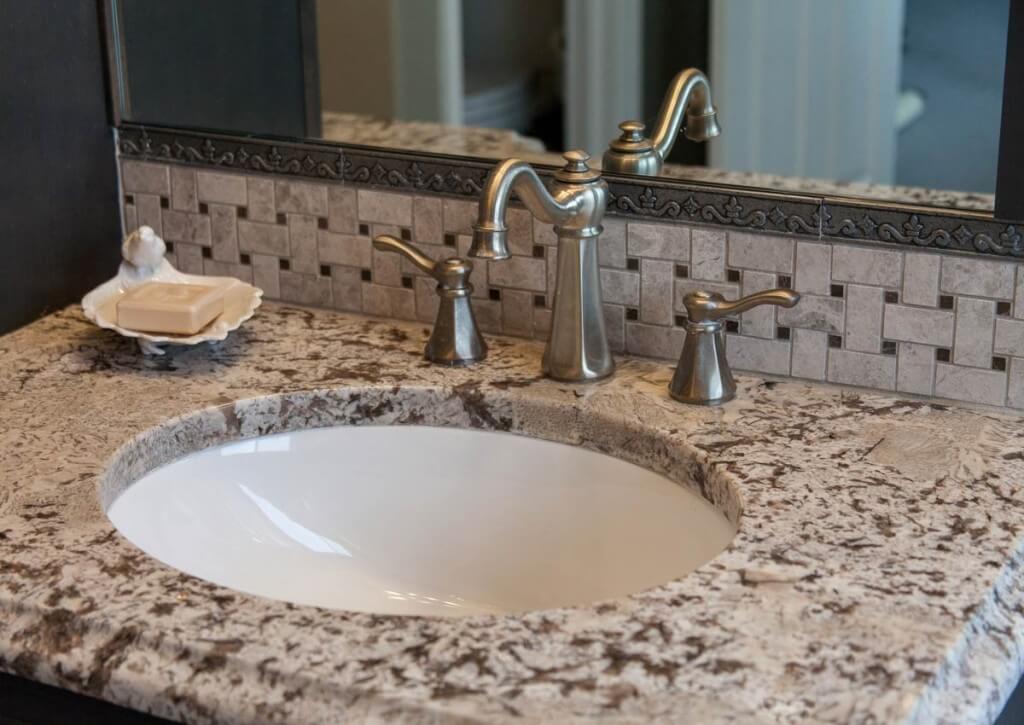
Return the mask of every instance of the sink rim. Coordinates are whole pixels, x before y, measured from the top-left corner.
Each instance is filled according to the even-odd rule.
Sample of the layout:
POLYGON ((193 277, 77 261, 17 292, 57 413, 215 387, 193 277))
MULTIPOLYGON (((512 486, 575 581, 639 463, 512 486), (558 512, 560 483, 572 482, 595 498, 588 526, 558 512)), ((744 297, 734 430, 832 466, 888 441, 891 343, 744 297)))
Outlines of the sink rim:
MULTIPOLYGON (((688 573, 634 593, 593 602, 510 613, 479 613, 456 618, 462 622, 498 621, 569 610, 586 611, 648 595, 717 567, 716 563, 742 543, 744 506, 738 479, 722 466, 708 470, 707 456, 677 437, 679 430, 667 431, 651 427, 632 425, 600 411, 588 410, 589 431, 628 431, 628 439, 649 458, 655 448, 663 455, 674 455, 687 466, 682 470, 653 467, 646 458, 629 457, 625 451, 600 446, 601 440, 578 435, 569 440, 530 427, 547 414, 571 411, 564 401, 549 401, 494 389, 475 391, 469 400, 462 400, 470 423, 424 422, 419 411, 427 404, 453 398, 451 387, 418 384, 401 386, 355 385, 301 390, 239 398, 218 405, 203 407, 172 417, 138 433, 118 447, 105 463, 98 480, 98 501, 107 524, 119 538, 160 567, 231 594, 269 602, 288 602, 235 589, 183 571, 142 550, 119 530, 109 518, 109 509, 121 494, 148 473, 191 454, 225 444, 283 433, 330 427, 419 425, 491 431, 580 447, 633 464, 664 477, 706 501, 736 530, 724 549, 688 573), (239 425, 236 405, 265 407, 268 426, 248 435, 239 425), (308 410, 301 398, 332 399, 336 406, 314 406, 323 417, 309 425, 309 418, 293 418, 289 414, 293 409, 308 410), (513 406, 518 417, 516 429, 501 426, 509 422, 495 417, 482 405, 486 399, 489 406, 504 401, 513 406), (338 415, 343 404, 357 402, 358 421, 338 415), (407 417, 388 420, 399 397, 407 417), (377 396, 376 405, 369 408, 363 401, 368 393, 377 396), (437 401, 421 401, 420 396, 436 397, 437 401), (208 425, 221 418, 225 426, 208 425), (410 406, 410 397, 418 404, 410 406)), ((382 614, 290 602, 291 606, 349 615, 443 622, 452 618, 433 614, 382 614)), ((552 426, 551 431, 562 432, 566 429, 552 426)))

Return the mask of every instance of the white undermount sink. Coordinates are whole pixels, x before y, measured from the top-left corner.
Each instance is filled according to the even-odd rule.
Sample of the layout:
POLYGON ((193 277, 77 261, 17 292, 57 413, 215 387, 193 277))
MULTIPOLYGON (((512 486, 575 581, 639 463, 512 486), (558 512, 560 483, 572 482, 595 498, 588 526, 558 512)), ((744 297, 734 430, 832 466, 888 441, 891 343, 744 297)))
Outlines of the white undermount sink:
POLYGON ((187 456, 149 473, 126 489, 110 506, 108 516, 123 535, 147 553, 184 572, 244 592, 302 604, 378 613, 458 616, 489 613, 513 613, 565 605, 578 605, 637 592, 682 576, 716 556, 735 535, 735 527, 705 500, 663 477, 632 464, 586 449, 504 433, 417 426, 345 426, 301 431, 234 442, 187 456))

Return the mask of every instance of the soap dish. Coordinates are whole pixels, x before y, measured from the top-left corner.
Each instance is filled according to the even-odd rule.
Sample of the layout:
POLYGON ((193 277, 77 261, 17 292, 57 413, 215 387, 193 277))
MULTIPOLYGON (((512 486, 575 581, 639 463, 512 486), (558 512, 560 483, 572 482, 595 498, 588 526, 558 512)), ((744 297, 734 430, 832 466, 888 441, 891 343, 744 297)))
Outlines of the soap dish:
POLYGON ((112 330, 123 336, 136 339, 143 354, 164 355, 163 344, 192 345, 222 341, 243 323, 252 317, 262 300, 262 290, 235 278, 182 274, 163 258, 163 241, 154 235, 151 229, 144 227, 128 237, 123 246, 124 259, 119 274, 86 294, 81 303, 85 316, 99 327, 112 330), (223 291, 224 311, 204 328, 192 335, 181 335, 145 332, 124 328, 117 324, 117 303, 128 289, 149 281, 221 287, 223 291), (153 245, 150 250, 138 250, 138 245, 153 245), (151 259, 144 259, 147 251, 151 259))

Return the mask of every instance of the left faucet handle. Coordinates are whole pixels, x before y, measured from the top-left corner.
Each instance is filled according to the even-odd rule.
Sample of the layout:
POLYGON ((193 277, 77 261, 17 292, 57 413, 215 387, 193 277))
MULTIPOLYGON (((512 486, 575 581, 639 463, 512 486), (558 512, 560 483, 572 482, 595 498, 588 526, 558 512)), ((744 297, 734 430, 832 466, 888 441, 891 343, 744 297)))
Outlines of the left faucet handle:
POLYGON ((373 238, 373 246, 379 250, 399 253, 424 272, 435 277, 436 263, 414 246, 390 235, 379 235, 373 238))

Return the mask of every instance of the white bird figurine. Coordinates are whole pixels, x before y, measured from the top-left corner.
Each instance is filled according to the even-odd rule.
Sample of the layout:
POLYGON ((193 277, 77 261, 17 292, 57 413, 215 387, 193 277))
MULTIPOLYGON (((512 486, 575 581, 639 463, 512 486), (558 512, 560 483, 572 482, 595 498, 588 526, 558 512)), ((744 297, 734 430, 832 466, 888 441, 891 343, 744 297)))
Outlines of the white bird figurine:
POLYGON ((135 287, 156 277, 165 277, 176 273, 172 265, 165 259, 166 245, 163 239, 157 235, 150 226, 142 226, 127 236, 122 245, 122 256, 124 261, 119 266, 118 277, 121 288, 125 290, 135 287))

